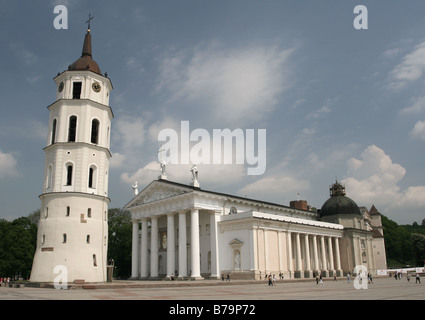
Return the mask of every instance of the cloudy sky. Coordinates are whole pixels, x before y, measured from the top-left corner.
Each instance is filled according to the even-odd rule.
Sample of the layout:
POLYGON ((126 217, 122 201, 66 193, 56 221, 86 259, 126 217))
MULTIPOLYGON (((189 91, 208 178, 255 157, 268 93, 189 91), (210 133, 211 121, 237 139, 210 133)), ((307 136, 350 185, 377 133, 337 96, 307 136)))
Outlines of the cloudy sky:
MULTIPOLYGON (((266 129, 266 171, 259 175, 247 175, 248 160, 241 164, 198 164, 200 188, 289 205, 290 200, 303 199, 319 209, 329 196, 329 185, 338 179, 346 185, 347 196, 369 209, 373 203, 380 212, 399 223, 421 222, 425 215, 425 4, 423 0, 324 1, 310 0, 241 0, 79 1, 46 1, 0 0, 1 77, 0 158, 0 217, 10 219, 25 216, 40 207, 39 195, 42 190, 44 154, 47 139, 48 105, 54 102, 56 87, 52 79, 80 56, 89 12, 94 18, 92 25, 93 57, 112 80, 111 106, 115 116, 112 126, 110 185, 111 208, 122 207, 133 197, 131 185, 137 180, 141 189, 161 174, 158 162, 159 131, 172 128, 182 137, 180 130, 182 121, 189 121, 189 132, 199 129, 212 134, 214 129, 241 129, 247 139, 249 130, 266 129), (53 25, 56 5, 65 5, 68 10, 68 29, 57 30, 53 25), (367 8, 367 29, 356 30, 353 23, 359 15, 353 9, 360 4, 367 8)), ((168 164, 167 179, 183 183, 191 183, 190 164, 168 164)))

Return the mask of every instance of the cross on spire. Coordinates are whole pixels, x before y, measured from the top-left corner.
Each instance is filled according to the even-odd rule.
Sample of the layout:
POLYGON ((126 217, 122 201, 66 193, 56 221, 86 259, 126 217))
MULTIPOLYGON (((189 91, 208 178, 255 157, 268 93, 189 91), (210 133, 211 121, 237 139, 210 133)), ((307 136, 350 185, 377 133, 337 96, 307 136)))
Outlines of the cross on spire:
POLYGON ((88 30, 90 30, 90 23, 91 21, 94 17, 93 18, 89 12, 89 18, 86 22, 88 25, 88 30))

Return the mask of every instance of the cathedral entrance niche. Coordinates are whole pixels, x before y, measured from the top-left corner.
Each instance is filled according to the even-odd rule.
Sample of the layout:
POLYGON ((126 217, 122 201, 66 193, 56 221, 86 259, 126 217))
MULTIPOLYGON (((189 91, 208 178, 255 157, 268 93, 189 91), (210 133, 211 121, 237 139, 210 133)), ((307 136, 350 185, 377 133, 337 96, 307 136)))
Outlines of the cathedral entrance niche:
POLYGON ((228 244, 231 246, 232 250, 232 259, 231 261, 232 271, 242 271, 242 264, 241 247, 243 246, 243 242, 235 238, 228 244))

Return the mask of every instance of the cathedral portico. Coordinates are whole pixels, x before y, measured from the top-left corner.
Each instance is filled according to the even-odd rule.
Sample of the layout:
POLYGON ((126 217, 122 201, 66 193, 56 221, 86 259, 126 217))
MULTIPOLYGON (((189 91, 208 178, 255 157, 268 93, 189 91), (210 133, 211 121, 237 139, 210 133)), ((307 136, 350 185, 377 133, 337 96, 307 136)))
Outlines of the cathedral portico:
POLYGON ((286 278, 310 278, 319 274, 325 277, 351 272, 356 264, 369 260, 369 265, 373 266, 372 245, 370 232, 356 229, 351 231, 352 237, 347 239, 347 231, 342 224, 318 220, 317 213, 204 190, 197 187, 159 179, 151 183, 124 207, 130 211, 137 227, 133 227, 133 241, 137 241, 133 250, 133 278, 172 278, 187 279, 218 278, 229 273, 235 278, 259 279, 266 274, 281 275, 286 278), (344 253, 340 252, 343 243, 344 253))

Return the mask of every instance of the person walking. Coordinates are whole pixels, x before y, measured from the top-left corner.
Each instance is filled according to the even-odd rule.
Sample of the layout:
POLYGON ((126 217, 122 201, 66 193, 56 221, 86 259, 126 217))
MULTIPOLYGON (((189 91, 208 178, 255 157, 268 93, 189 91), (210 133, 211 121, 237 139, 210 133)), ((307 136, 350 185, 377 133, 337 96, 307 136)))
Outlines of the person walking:
POLYGON ((416 274, 416 285, 417 283, 421 284, 420 277, 420 275, 417 271, 416 274))

